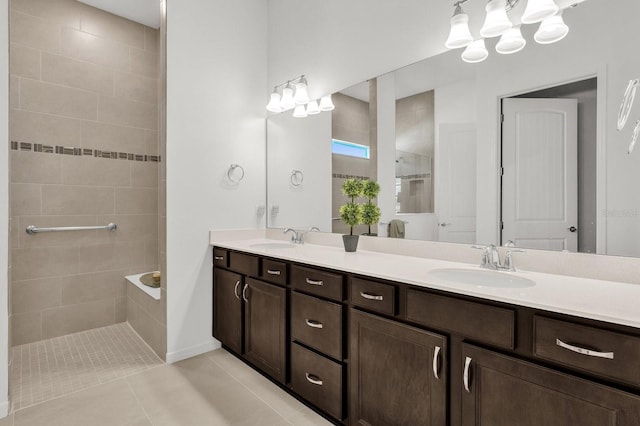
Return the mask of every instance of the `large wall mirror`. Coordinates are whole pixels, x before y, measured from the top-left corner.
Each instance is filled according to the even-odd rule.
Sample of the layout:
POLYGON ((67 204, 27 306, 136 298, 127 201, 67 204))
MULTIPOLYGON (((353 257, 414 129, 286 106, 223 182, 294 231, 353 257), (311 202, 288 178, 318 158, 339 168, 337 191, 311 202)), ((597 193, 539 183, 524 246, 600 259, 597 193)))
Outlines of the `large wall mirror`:
MULTIPOLYGON (((640 152, 628 152, 640 106, 633 107, 626 127, 620 131, 615 128, 620 104, 630 79, 640 78, 640 57, 634 35, 640 4, 634 0, 621 0, 614 9, 605 1, 591 0, 565 11, 564 18, 571 30, 566 39, 551 45, 539 45, 532 40, 537 26, 523 26, 523 34, 529 42, 523 51, 508 56, 495 53, 495 39, 488 40, 489 58, 480 64, 463 63, 459 50, 449 51, 334 93, 335 111, 297 120, 286 113, 270 116, 267 124, 268 226, 318 227, 321 231, 344 233, 336 209, 343 201, 339 186, 348 177, 376 179, 382 188, 377 202, 382 212, 380 223, 371 231, 381 238, 394 237, 463 243, 504 244, 510 239, 520 247, 640 257, 640 152), (292 184, 292 173, 299 170, 305 176, 301 184, 292 184), (392 225, 400 224, 403 232, 389 235, 392 225), (335 150, 337 142, 354 149, 335 150)), ((366 233, 368 228, 358 227, 357 233, 366 233)))

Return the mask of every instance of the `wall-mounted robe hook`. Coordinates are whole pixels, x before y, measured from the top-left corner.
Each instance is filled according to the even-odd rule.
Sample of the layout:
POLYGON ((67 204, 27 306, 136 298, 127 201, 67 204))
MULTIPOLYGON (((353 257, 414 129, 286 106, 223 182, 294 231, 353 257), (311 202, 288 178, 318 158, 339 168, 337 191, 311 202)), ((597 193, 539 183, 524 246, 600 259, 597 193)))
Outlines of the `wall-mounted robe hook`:
POLYGON ((230 181, 236 183, 237 183, 243 180, 245 173, 244 168, 238 164, 231 164, 227 172, 227 176, 230 181), (239 173, 240 172, 238 177, 234 176, 236 175, 236 169, 239 169, 239 173))

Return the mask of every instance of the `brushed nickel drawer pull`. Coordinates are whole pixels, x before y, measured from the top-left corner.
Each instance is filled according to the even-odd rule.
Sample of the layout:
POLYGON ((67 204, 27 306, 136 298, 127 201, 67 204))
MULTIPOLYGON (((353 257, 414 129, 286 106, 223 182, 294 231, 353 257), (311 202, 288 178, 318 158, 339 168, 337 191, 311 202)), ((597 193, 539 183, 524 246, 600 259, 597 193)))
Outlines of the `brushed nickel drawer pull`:
POLYGON ((466 357, 464 368, 463 379, 464 389, 465 387, 466 392, 471 393, 469 385, 469 375, 470 365, 472 361, 472 358, 468 357, 466 357))
POLYGON ((321 386, 323 385, 323 381, 318 377, 314 375, 307 373, 305 373, 306 379, 311 383, 315 385, 321 386))
POLYGON ((217 260, 224 260, 224 256, 214 256, 214 259, 217 260))
POLYGON ((314 280, 307 278, 306 279, 306 283, 310 284, 311 285, 321 286, 323 285, 323 281, 321 280, 314 280))
POLYGON ((234 290, 234 294, 237 299, 240 300, 240 297, 238 291, 240 283, 240 280, 238 280, 235 285, 234 290))
POLYGON ((268 269, 267 272, 270 275, 280 276, 281 275, 281 271, 279 270, 274 270, 268 269))
POLYGON ((247 303, 249 302, 248 297, 247 299, 246 293, 248 286, 248 285, 246 282, 245 284, 242 291, 242 299, 247 303))
POLYGON ((435 346, 435 350, 434 351, 432 368, 433 368, 434 377, 439 380, 439 359, 441 348, 440 346, 435 346))
POLYGON ((367 293, 361 291, 360 293, 361 297, 362 297, 369 300, 382 301, 384 299, 382 295, 375 295, 367 293))
POLYGON ((584 355, 595 357, 610 359, 614 359, 614 352, 601 352, 588 349, 576 346, 566 343, 559 339, 556 339, 556 345, 565 349, 584 355))
POLYGON ((308 326, 314 328, 322 329, 323 328, 323 324, 320 322, 308 319, 305 320, 305 321, 308 326))

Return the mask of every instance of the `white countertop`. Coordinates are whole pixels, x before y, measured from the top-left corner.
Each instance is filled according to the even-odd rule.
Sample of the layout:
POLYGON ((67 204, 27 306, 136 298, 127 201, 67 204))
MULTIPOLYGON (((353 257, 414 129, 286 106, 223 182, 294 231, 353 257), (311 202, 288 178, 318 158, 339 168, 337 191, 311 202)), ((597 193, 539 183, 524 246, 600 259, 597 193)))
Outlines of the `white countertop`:
POLYGON ((493 288, 447 281, 430 276, 429 272, 435 269, 450 268, 481 269, 477 265, 360 250, 354 253, 346 253, 343 248, 312 244, 293 245, 289 248, 266 248, 259 245, 278 243, 282 245, 287 241, 260 238, 237 240, 223 238, 212 240, 210 244, 231 249, 261 255, 403 283, 496 301, 634 327, 640 328, 640 285, 535 272, 519 271, 514 273, 508 272, 499 272, 527 278, 535 282, 536 286, 523 288, 493 288))

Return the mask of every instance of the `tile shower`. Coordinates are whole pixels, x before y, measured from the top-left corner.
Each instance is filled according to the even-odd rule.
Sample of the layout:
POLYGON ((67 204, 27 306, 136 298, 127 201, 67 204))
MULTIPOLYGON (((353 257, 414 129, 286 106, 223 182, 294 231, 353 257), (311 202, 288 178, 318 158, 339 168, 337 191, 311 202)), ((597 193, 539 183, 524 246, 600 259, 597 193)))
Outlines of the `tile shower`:
POLYGON ((10 346, 18 346, 127 321, 162 359, 166 351, 166 284, 163 278, 161 301, 145 300, 137 288, 125 284, 125 275, 161 269, 164 256, 164 143, 161 105, 165 105, 160 31, 107 13, 73 0, 11 0, 10 5, 10 124, 11 233, 10 346), (45 227, 104 225, 110 222, 118 224, 118 231, 87 231, 47 233, 28 235, 24 229, 29 225, 45 227))

